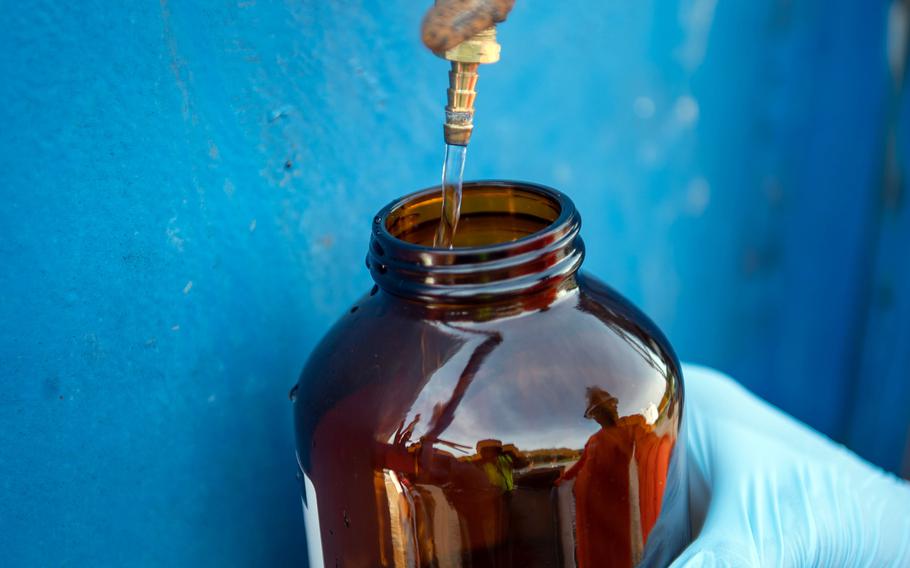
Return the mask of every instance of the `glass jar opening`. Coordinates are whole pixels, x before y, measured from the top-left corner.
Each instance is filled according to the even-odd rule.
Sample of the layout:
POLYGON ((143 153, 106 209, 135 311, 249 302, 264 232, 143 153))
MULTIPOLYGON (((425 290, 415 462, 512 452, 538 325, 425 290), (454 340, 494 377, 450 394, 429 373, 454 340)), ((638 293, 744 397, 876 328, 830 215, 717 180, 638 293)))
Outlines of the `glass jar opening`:
POLYGON ((581 220, 571 200, 556 190, 535 184, 505 181, 479 181, 464 183, 461 216, 455 235, 454 249, 434 248, 432 244, 441 214, 441 191, 439 187, 431 188, 403 197, 383 208, 375 218, 367 264, 376 283, 385 290, 403 296, 437 300, 441 298, 486 301, 492 296, 527 292, 551 286, 575 272, 584 257, 584 246, 579 235, 581 220))
MULTIPOLYGON (((500 182, 478 182, 465 184, 461 206, 461 214, 454 240, 454 248, 472 248, 513 242, 544 230, 553 224, 560 217, 563 207, 558 196, 542 191, 538 187, 507 184, 500 182)), ((438 188, 417 195, 390 211, 385 221, 385 227, 393 237, 419 246, 432 247, 435 233, 440 222, 442 203, 442 195, 438 188)))

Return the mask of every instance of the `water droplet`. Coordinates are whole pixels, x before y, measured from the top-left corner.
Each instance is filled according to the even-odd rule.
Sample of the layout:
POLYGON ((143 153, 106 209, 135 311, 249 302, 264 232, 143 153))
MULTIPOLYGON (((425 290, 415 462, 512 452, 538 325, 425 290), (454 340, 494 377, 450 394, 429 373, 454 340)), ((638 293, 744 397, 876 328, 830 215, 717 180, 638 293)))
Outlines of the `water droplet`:
POLYGON ((354 313, 358 310, 358 306, 353 306, 349 311, 349 313, 353 314, 354 313))
POLYGON ((639 96, 634 100, 633 109, 636 115, 641 118, 646 119, 651 118, 654 114, 656 109, 654 101, 650 97, 644 96, 639 96))
POLYGON ((379 289, 378 285, 374 285, 371 290, 369 294, 370 296, 374 296, 378 291, 379 289))
POLYGON ((678 121, 683 124, 690 124, 696 121, 699 115, 699 106, 697 102, 692 96, 685 95, 678 98, 674 106, 674 113, 678 121))
POLYGON ((297 397, 297 392, 299 387, 299 383, 295 384, 289 392, 288 397, 291 402, 295 402, 297 397))
POLYGON ((703 214, 708 206, 710 201, 710 185, 704 177, 698 176, 690 181, 686 190, 686 209, 691 215, 699 216, 703 214))
POLYGON ((350 528, 351 521, 350 520, 346 511, 347 510, 343 511, 343 515, 344 523, 346 528, 350 528))

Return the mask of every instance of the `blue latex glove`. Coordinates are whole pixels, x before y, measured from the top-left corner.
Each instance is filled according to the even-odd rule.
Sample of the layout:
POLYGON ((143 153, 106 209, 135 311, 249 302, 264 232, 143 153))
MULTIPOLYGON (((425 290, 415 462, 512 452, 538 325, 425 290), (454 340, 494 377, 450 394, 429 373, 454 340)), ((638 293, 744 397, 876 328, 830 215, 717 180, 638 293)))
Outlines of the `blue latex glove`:
POLYGON ((821 567, 881 566, 910 567, 910 485, 872 466, 844 448, 749 393, 730 378, 704 367, 687 366, 684 370, 686 392, 690 493, 695 540, 671 566, 675 568, 704 566, 821 567))

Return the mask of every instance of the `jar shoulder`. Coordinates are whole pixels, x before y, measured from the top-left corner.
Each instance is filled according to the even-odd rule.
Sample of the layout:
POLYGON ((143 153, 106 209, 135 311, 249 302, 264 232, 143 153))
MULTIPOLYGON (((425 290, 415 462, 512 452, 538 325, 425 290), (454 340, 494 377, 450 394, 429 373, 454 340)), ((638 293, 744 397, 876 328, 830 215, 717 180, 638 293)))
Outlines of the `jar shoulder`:
POLYGON ((295 410, 299 429, 312 431, 332 413, 331 423, 368 430, 381 438, 395 435, 395 430, 413 421, 415 436, 446 430, 462 433, 465 441, 482 435, 530 442, 522 432, 578 430, 571 438, 585 439, 592 424, 588 415, 592 400, 608 401, 617 417, 640 416, 651 425, 677 421, 676 409, 681 400, 682 388, 679 364, 667 340, 653 322, 612 288, 585 273, 578 275, 578 287, 546 309, 509 317, 472 321, 433 319, 419 305, 382 293, 360 299, 355 309, 342 317, 314 351, 301 376, 295 410))
POLYGON ((676 375, 680 374, 680 365, 670 343, 655 323, 616 290, 590 274, 581 271, 577 277, 578 288, 548 308, 505 317, 485 318, 482 310, 473 319, 468 311, 458 318, 447 318, 423 308, 420 304, 378 291, 363 295, 334 324, 313 350, 301 374, 300 388, 314 388, 321 391, 334 384, 336 388, 356 388, 351 379, 360 384, 380 379, 385 375, 400 375, 405 368, 418 366, 425 374, 468 342, 484 337, 497 337, 514 348, 496 347, 501 356, 508 352, 523 357, 533 353, 543 354, 550 360, 571 367, 573 361, 591 359, 606 363, 605 359, 628 357, 660 361, 676 375), (604 348, 617 340, 623 342, 630 351, 604 348))
POLYGON ((586 298, 585 307, 602 314, 608 313, 603 319, 612 322, 606 326, 615 330, 614 325, 625 329, 627 333, 631 333, 645 343, 672 367, 677 375, 681 375, 681 366, 677 356, 670 342, 655 322, 633 303, 613 288, 596 277, 583 271, 578 275, 579 287, 586 298))

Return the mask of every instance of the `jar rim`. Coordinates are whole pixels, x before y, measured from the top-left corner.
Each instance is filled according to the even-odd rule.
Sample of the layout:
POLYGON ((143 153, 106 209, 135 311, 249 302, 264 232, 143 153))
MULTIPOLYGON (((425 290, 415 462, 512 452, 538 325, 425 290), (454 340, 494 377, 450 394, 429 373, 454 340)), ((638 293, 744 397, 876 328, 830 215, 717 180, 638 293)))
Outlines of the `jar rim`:
POLYGON ((426 253, 463 254, 492 253, 513 248, 538 238, 545 237, 547 233, 557 230, 560 225, 564 225, 577 214, 574 204, 568 196, 558 190, 539 184, 528 182, 505 180, 477 180, 463 183, 463 193, 466 194, 479 188, 498 187, 535 194, 551 201, 558 207, 558 213, 554 219, 537 231, 514 240, 483 245, 445 249, 412 242, 398 237, 389 230, 388 223, 390 216, 414 202, 437 197, 441 192, 440 186, 434 186, 400 197, 383 207, 374 218, 374 236, 379 232, 383 240, 395 241, 398 246, 426 253))
MULTIPOLYGON (((440 202, 441 190, 438 185, 398 198, 381 209, 374 219, 367 265, 374 279, 382 288, 399 295, 436 298, 445 297, 462 299, 487 298, 491 295, 520 292, 549 285, 574 273, 583 259, 584 247, 579 234, 581 219, 571 199, 561 192, 539 184, 501 180, 485 180, 464 183, 463 197, 466 201, 486 190, 493 189, 509 190, 516 199, 522 194, 528 197, 542 198, 554 209, 555 217, 545 224, 548 219, 540 219, 542 228, 509 241, 448 249, 434 247, 400 238, 389 227, 389 221, 396 213, 423 201, 440 202)), ((473 211, 473 215, 480 213, 500 213, 513 216, 522 213, 510 208, 506 210, 473 211)))

